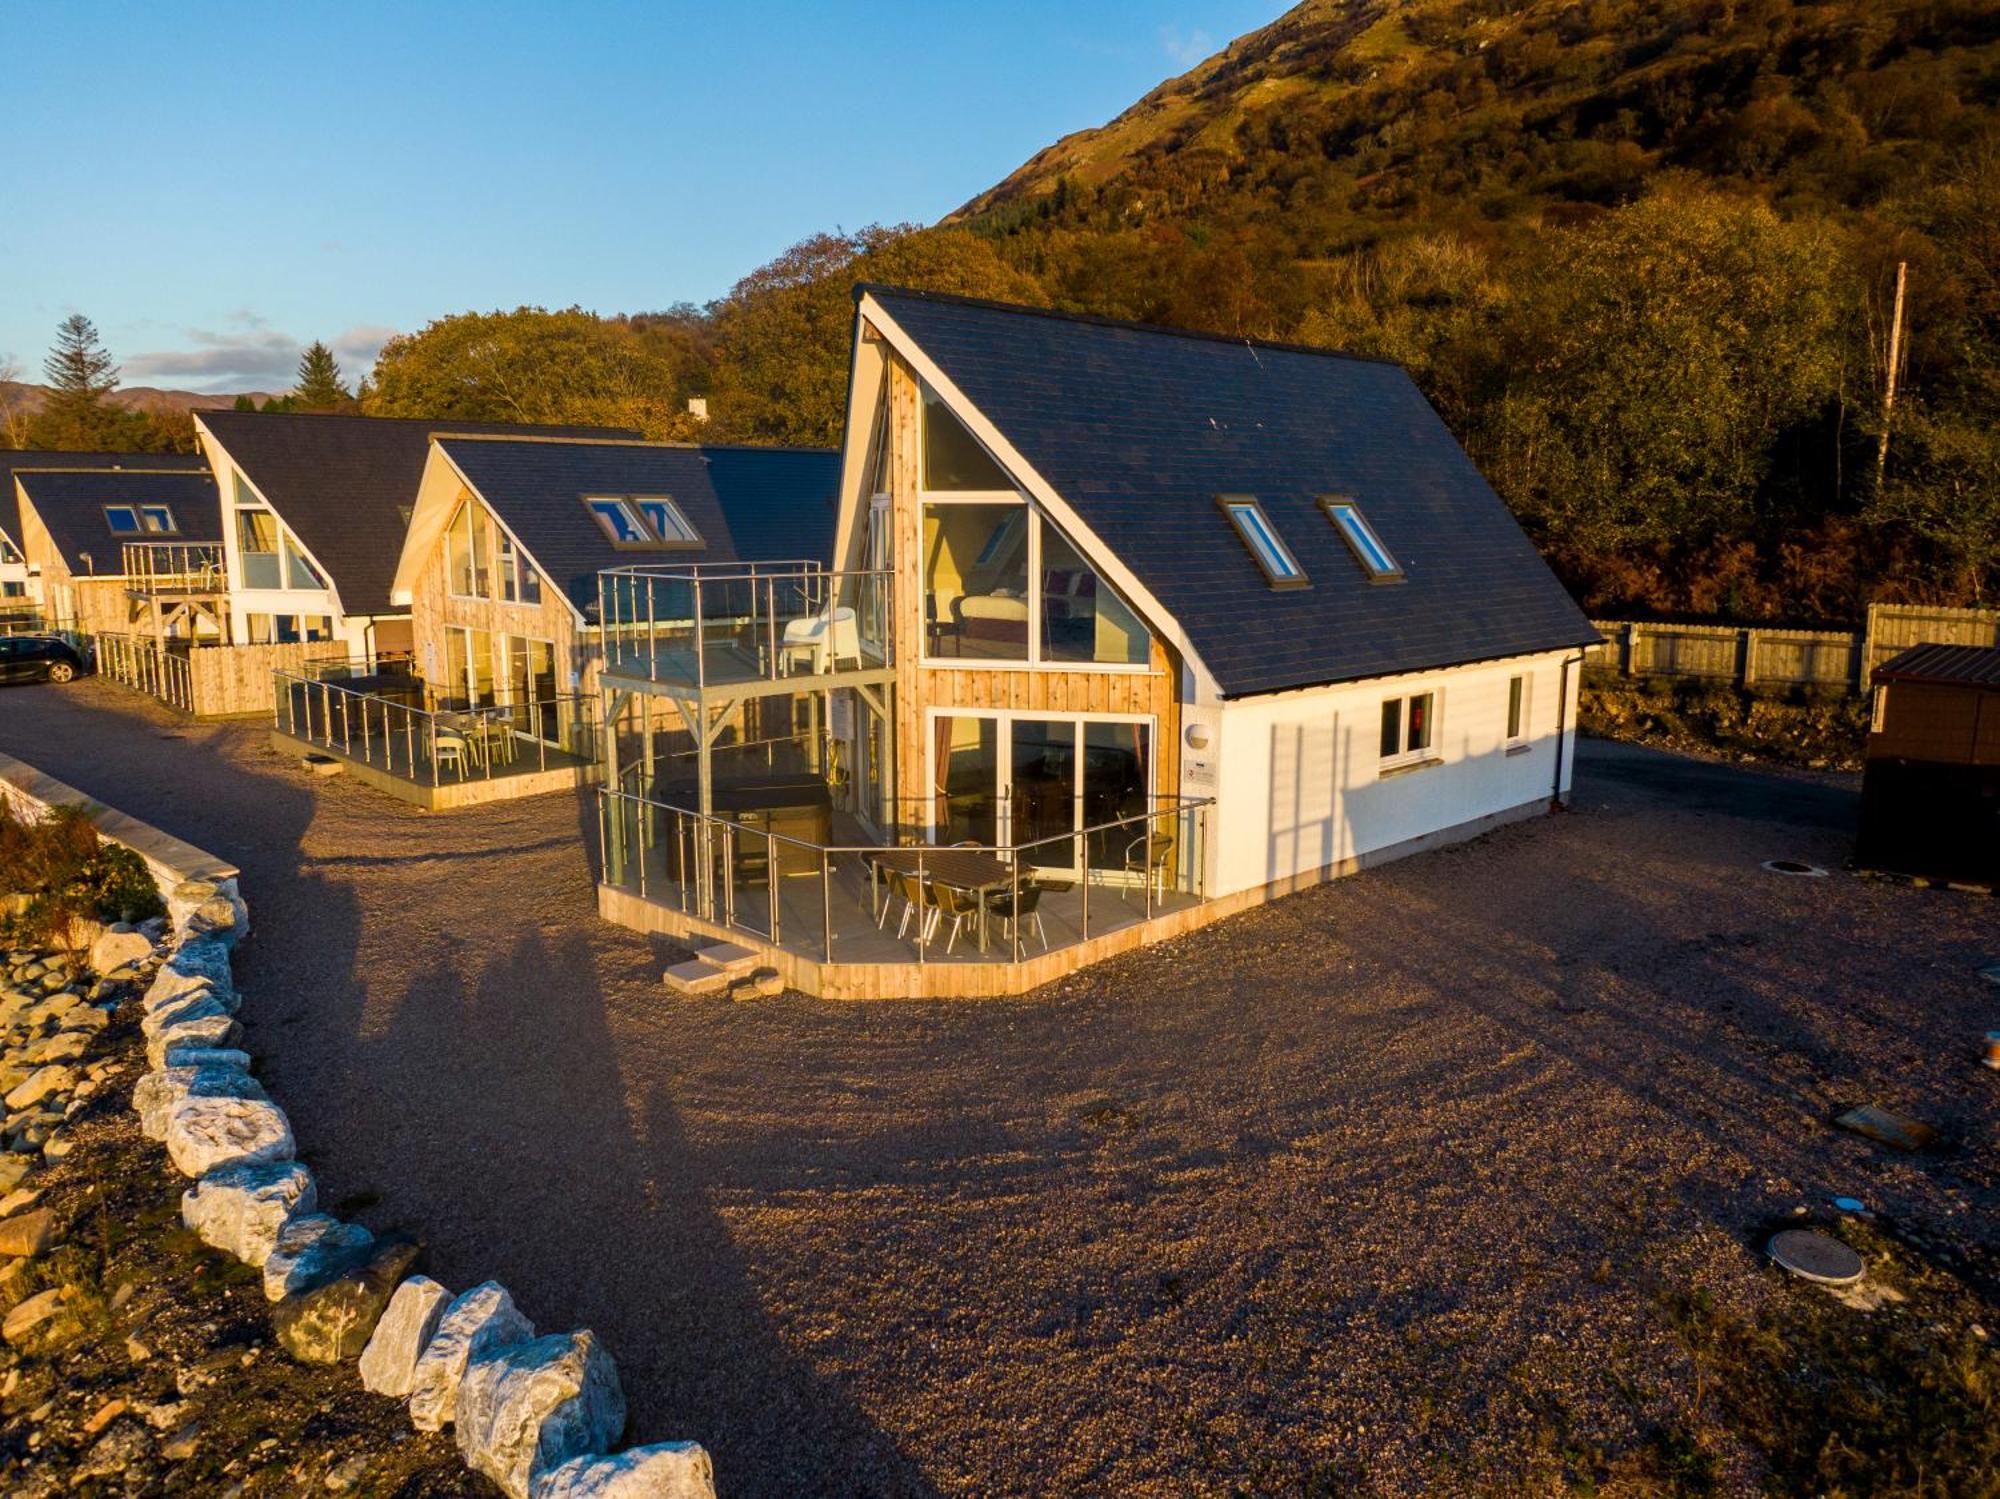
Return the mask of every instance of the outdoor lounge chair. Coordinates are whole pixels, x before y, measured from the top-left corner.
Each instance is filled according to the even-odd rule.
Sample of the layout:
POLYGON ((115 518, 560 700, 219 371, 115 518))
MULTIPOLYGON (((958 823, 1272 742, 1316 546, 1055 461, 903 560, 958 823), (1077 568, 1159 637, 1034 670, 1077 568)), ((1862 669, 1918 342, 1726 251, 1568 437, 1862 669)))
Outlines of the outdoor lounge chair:
POLYGON ((468 754, 467 743, 463 736, 456 732, 440 728, 435 731, 433 750, 433 766, 440 770, 447 764, 452 765, 461 777, 465 776, 468 754))

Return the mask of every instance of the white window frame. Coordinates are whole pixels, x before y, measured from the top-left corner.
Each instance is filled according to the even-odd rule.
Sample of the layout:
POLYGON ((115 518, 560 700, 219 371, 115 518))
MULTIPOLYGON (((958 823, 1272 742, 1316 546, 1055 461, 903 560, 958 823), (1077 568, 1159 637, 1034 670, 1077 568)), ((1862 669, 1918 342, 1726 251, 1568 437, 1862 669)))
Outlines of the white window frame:
POLYGON ((1254 494, 1230 492, 1217 494, 1216 502, 1272 589, 1284 590, 1311 587, 1310 579, 1254 494))
POLYGON ((1433 685, 1385 695, 1379 701, 1372 727, 1379 755, 1378 771, 1384 773, 1437 762, 1440 758, 1439 733, 1444 694, 1441 686, 1433 685), (1412 700, 1430 698, 1429 720, 1425 744, 1414 749, 1409 745, 1410 705, 1412 700), (1392 702, 1398 706, 1398 741, 1400 748, 1394 753, 1380 754, 1381 711, 1392 702))
POLYGON ((1534 676, 1531 672, 1513 673, 1508 679, 1506 699, 1503 708, 1502 738, 1504 747, 1512 751, 1526 748, 1531 737, 1534 676), (1518 716, 1514 696, 1517 685, 1519 689, 1518 716), (1517 718, 1510 731, 1509 720, 1517 718))
POLYGON ((1401 582, 1405 576, 1403 568, 1383 542, 1354 499, 1348 495, 1329 494, 1318 497, 1320 506, 1371 581, 1381 583, 1401 582))

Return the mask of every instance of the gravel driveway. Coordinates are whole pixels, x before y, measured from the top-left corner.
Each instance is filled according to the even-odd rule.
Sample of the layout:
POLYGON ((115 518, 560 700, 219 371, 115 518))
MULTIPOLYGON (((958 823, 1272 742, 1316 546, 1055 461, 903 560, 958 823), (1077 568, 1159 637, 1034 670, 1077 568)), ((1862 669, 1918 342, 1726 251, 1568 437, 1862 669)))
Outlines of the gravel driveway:
POLYGON ((1557 1443, 1625 1449, 1692 1399, 1693 1374, 1658 1310, 1658 1287, 1701 1285, 1742 1306, 1771 1294, 1759 1230, 1800 1203, 1850 1192, 1976 1257, 1995 1210, 1993 1078, 1972 1062, 1999 998, 1974 972, 2000 954, 2000 909, 1985 899, 1859 880, 1839 872, 1856 806, 1852 779, 1778 777, 1599 742, 1582 747, 1576 810, 1308 892, 1012 1001, 882 1004, 673 1002, 657 982, 666 948, 595 920, 581 801, 567 796, 429 816, 346 781, 315 782, 268 749, 261 725, 192 725, 102 682, 0 693, 0 747, 240 864, 258 932, 241 957, 251 1045, 322 1181, 322 1197, 378 1228, 418 1228, 448 1286, 496 1276, 545 1327, 594 1326, 619 1359, 639 1440, 694 1436, 711 1446, 725 1495, 1319 1492, 1462 1492, 1530 1482, 1557 1443), (1835 1111, 1871 1099, 1940 1126, 1948 1146, 1905 1158, 1828 1128, 1835 1111), (1773 856, 1832 866, 1827 880, 1762 873, 1773 856))

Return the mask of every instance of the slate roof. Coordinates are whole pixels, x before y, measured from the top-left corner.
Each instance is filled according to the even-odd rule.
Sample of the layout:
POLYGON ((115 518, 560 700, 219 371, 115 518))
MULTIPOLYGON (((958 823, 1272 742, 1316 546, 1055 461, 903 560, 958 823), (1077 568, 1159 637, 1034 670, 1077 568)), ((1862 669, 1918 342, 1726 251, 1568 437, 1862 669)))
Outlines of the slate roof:
POLYGON ((840 459, 834 450, 711 445, 489 440, 445 437, 438 444, 577 609, 594 613, 598 600, 597 574, 601 569, 636 564, 674 565, 809 560, 830 566, 837 511, 840 459), (585 494, 665 495, 673 499, 704 541, 700 550, 626 550, 613 547, 581 500, 585 494))
POLYGON ((73 575, 122 573, 124 542, 215 542, 222 539, 219 497, 211 475, 206 472, 146 471, 120 469, 36 471, 23 467, 13 473, 73 575), (177 529, 172 534, 114 532, 105 517, 104 506, 120 504, 165 504, 171 509, 177 529))
POLYGON ((1405 371, 1397 364, 1284 345, 1217 337, 864 284, 855 295, 869 294, 1179 621, 1226 696, 1254 694, 1557 649, 1597 641, 1594 630, 1405 371), (1311 587, 1274 591, 1214 497, 1253 492, 1309 579, 1311 587), (1406 574, 1402 583, 1371 583, 1315 497, 1350 495, 1406 574))
POLYGON ((314 414, 205 411, 196 415, 329 574, 345 611, 356 614, 401 613, 390 601, 394 575, 433 432, 472 432, 637 437, 635 431, 574 426, 544 426, 314 414))
POLYGON ((0 532, 18 546, 21 539, 13 473, 20 469, 112 469, 200 471, 206 469, 206 460, 201 455, 81 452, 0 449, 0 532))
POLYGON ((1987 647, 1925 643, 1909 648, 1876 668, 1873 673, 1874 683, 1901 682, 2000 689, 2000 647, 1987 647))

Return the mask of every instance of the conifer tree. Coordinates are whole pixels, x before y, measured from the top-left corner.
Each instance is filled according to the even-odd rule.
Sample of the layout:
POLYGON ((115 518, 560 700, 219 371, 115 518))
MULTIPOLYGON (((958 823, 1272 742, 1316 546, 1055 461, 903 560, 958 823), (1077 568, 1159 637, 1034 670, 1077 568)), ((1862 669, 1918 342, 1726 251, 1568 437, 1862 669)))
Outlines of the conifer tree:
POLYGON ((331 350, 321 341, 316 340, 304 352, 300 361, 294 399, 296 410, 332 410, 352 400, 351 394, 343 384, 341 370, 331 350))
POLYGON ((31 441, 33 446, 74 450, 130 448, 135 442, 133 414, 120 409, 108 399, 119 383, 120 371, 109 351, 102 346, 97 329, 89 318, 79 313, 70 315, 59 326, 56 340, 42 366, 50 389, 46 401, 34 420, 31 441))

